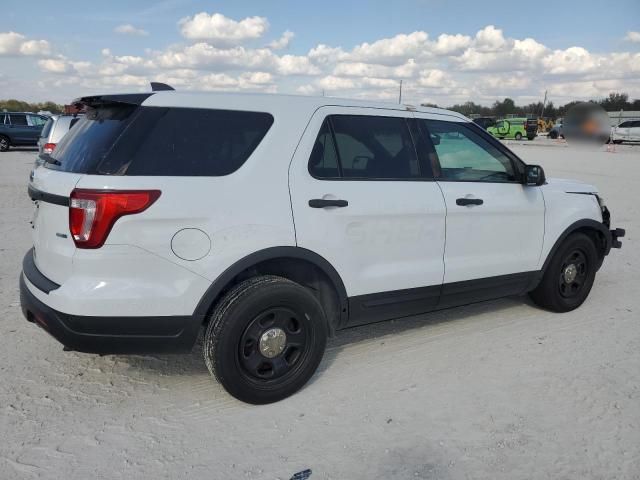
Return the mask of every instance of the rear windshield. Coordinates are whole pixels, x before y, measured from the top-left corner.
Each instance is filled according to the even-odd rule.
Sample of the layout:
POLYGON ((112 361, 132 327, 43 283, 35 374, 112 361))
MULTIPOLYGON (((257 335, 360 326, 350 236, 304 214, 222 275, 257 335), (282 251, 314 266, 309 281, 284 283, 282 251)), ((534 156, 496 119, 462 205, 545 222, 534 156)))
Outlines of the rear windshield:
POLYGON ((125 106, 119 105, 90 110, 65 136, 52 154, 46 167, 70 172, 109 175, 181 176, 222 176, 234 172, 247 160, 266 134, 273 122, 273 118, 269 113, 203 109, 125 106))

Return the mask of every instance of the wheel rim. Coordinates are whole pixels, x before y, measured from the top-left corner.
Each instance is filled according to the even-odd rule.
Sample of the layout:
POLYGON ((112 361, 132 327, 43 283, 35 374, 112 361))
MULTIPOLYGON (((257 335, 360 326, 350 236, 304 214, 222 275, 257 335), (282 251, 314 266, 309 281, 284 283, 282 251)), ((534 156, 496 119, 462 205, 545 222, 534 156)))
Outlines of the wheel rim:
POLYGON ((275 307, 263 311, 252 320, 244 331, 239 344, 238 357, 241 367, 251 378, 263 381, 272 381, 286 376, 298 368, 309 351, 309 326, 306 316, 286 307, 275 307))
POLYGON ((588 267, 587 259, 584 253, 579 250, 574 250, 567 255, 560 270, 559 281, 559 290, 561 295, 565 298, 573 298, 579 295, 582 291, 587 277, 588 267))
POLYGON ((0 150, 5 150, 8 146, 8 142, 6 138, 0 138, 0 150))

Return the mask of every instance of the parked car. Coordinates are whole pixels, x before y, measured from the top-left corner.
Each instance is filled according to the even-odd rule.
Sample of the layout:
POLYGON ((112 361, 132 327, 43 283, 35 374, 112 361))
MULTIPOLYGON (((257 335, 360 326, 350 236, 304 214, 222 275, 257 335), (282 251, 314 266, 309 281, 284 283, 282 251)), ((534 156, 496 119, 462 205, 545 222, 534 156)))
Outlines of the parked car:
POLYGON ((301 389, 314 373, 324 353, 327 337, 344 328, 528 292, 537 305, 556 312, 572 311, 585 301, 594 283, 596 273, 611 248, 620 248, 624 230, 610 228, 610 215, 596 187, 575 181, 547 179, 541 166, 528 165, 504 145, 462 115, 446 110, 320 97, 217 93, 155 93, 93 96, 78 99, 89 111, 56 147, 43 165, 34 169, 27 191, 34 202, 33 247, 25 256, 20 282, 23 315, 55 337, 69 350, 100 353, 190 352, 200 331, 204 330, 203 356, 207 367, 233 397, 256 404, 278 401, 301 389))
POLYGON ((611 139, 614 143, 619 144, 623 142, 640 142, 640 120, 633 120, 629 121, 626 121, 613 128, 611 132, 611 139))
POLYGON ((533 140, 537 135, 538 124, 536 119, 518 118, 510 118, 497 121, 495 125, 487 128, 487 131, 494 136, 501 139, 511 139, 520 140, 525 137, 530 140, 533 140))
POLYGON ((47 120, 45 116, 30 113, 20 112, 0 112, 0 152, 8 151, 11 146, 35 146, 42 130, 47 120))
POLYGON ((63 137, 82 117, 82 115, 52 115, 47 121, 38 140, 39 154, 51 154, 59 142, 63 137))

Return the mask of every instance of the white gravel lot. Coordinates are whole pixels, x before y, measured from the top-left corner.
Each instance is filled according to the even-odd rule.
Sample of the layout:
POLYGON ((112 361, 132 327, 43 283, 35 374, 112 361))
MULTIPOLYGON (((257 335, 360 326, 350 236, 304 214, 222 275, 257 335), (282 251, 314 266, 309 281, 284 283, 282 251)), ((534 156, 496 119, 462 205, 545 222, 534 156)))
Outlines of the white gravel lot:
POLYGON ((636 237, 640 222, 640 147, 617 146, 615 153, 584 151, 545 139, 510 146, 527 162, 543 164, 548 175, 580 179, 598 185, 612 212, 614 225, 628 229, 622 251, 613 250, 598 275, 591 296, 581 308, 565 315, 537 310, 526 298, 510 298, 346 331, 331 341, 319 371, 303 391, 277 404, 258 407, 242 404, 226 394, 207 372, 198 349, 185 356, 96 356, 70 352, 21 316, 17 285, 23 255, 30 246, 31 203, 25 192, 34 151, 16 151, 0 154, 0 203, 2 207, 0 233, 0 480, 41 478, 54 479, 288 479, 296 472, 311 467, 315 479, 640 479, 640 254, 636 237))

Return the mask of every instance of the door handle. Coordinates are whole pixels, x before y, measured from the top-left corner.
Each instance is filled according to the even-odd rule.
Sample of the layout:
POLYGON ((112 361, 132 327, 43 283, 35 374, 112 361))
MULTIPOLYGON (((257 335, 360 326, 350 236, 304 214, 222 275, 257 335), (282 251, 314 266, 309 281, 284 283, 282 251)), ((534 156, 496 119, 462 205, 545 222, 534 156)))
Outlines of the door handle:
POLYGON ((310 207, 314 208, 337 207, 347 207, 349 202, 345 200, 333 199, 311 199, 308 203, 310 207))
POLYGON ((456 200, 456 204, 460 206, 480 205, 484 204, 482 199, 468 198, 459 198, 457 199, 456 200))

